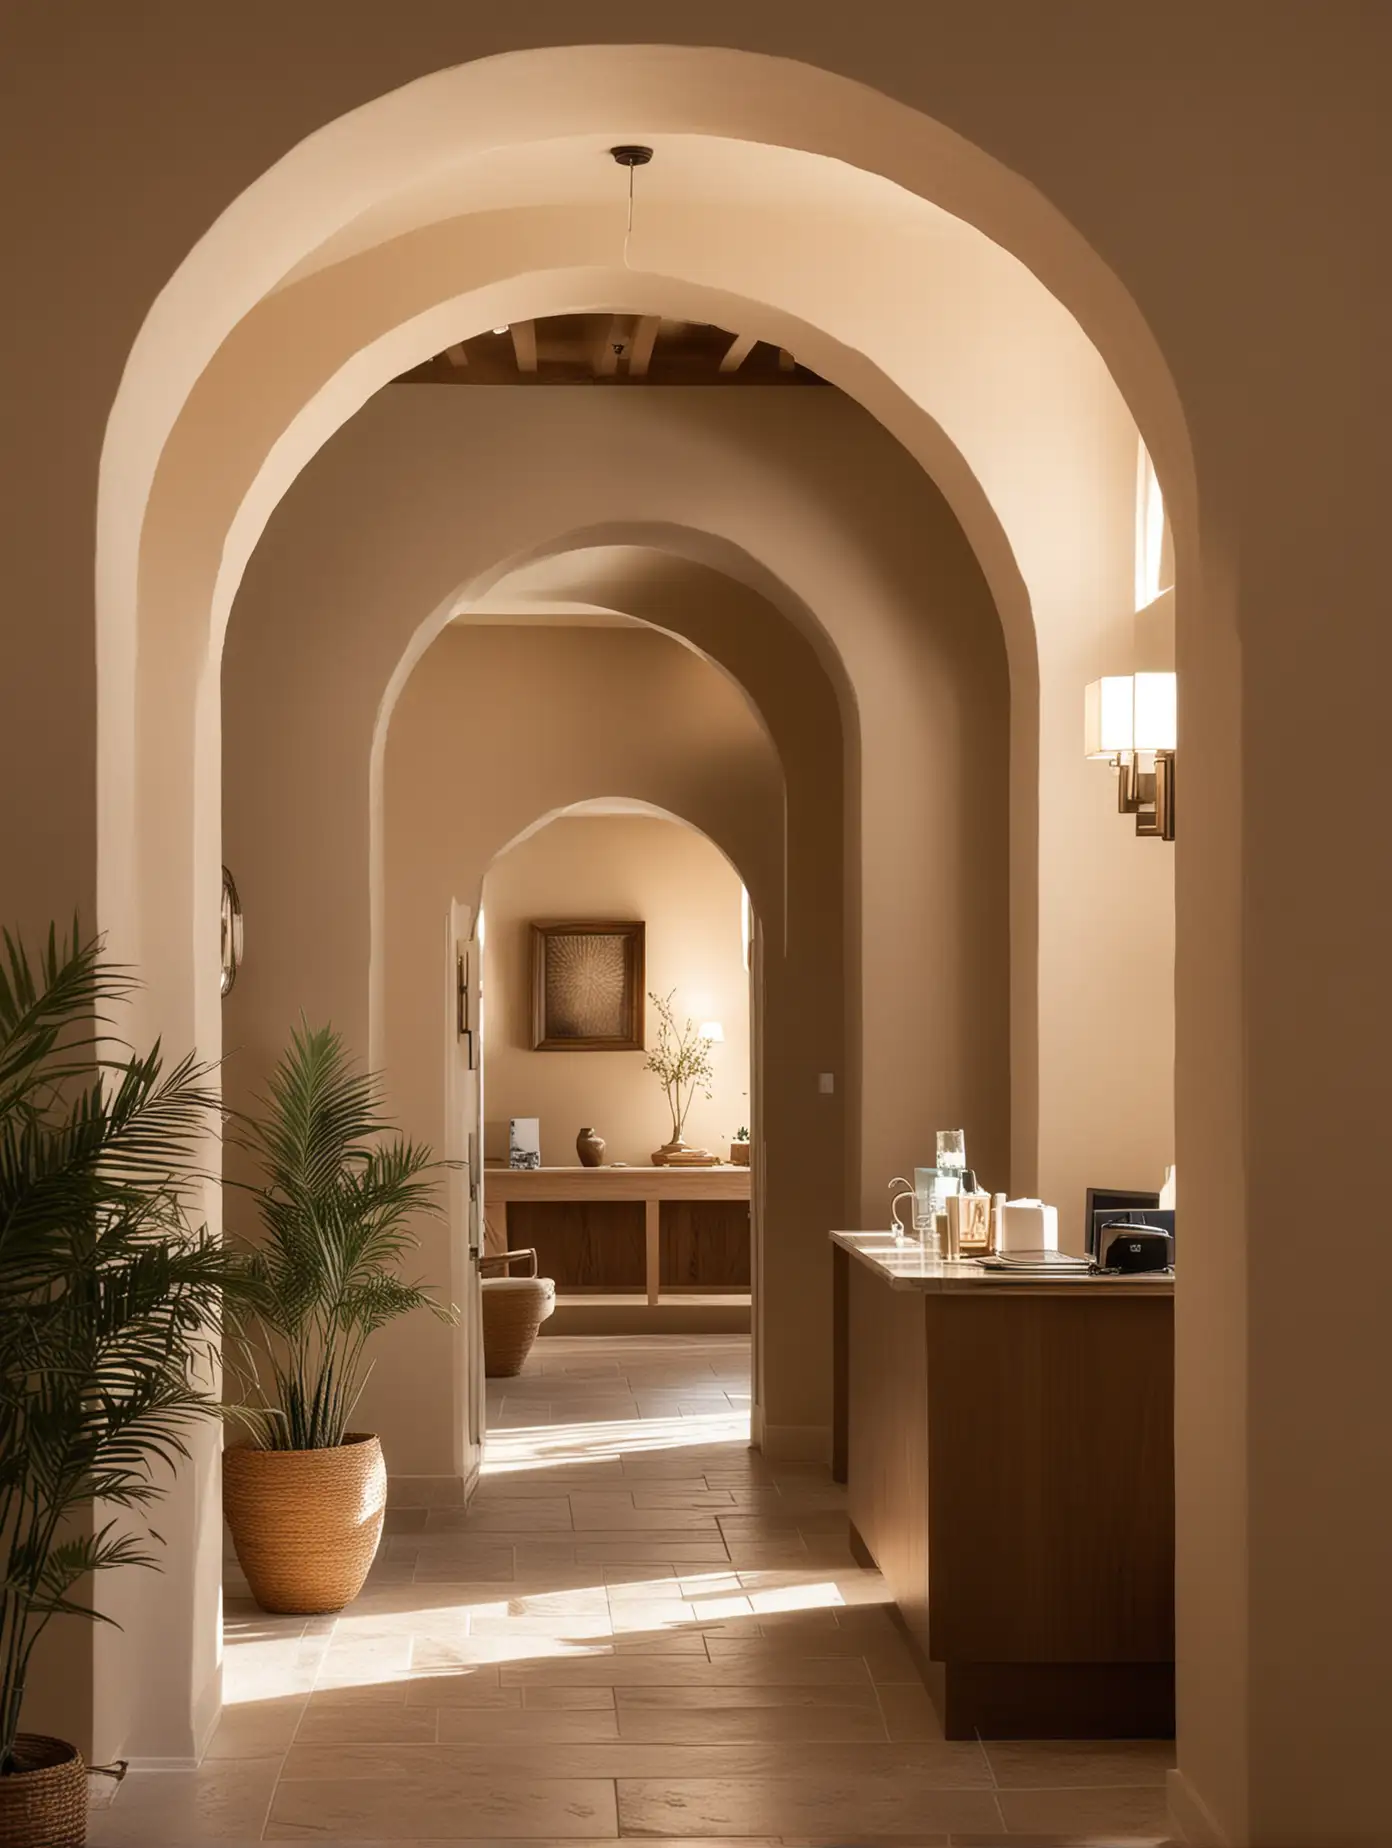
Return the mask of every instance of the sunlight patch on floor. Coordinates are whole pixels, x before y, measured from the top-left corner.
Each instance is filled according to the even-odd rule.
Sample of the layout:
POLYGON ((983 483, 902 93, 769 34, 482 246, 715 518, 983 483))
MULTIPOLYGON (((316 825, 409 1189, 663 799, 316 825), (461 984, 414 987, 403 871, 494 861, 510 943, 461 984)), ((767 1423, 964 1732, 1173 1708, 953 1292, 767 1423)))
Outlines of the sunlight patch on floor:
POLYGON ((481 1470, 483 1478, 542 1467, 576 1466, 595 1461, 612 1461, 637 1454, 726 1443, 748 1443, 751 1426, 747 1411, 684 1416, 506 1428, 488 1434, 481 1470))

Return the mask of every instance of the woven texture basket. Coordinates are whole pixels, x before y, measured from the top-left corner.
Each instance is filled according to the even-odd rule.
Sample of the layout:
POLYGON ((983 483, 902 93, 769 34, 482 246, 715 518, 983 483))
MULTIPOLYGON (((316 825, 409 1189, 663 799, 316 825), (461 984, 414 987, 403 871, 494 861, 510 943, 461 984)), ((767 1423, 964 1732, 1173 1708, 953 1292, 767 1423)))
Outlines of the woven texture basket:
POLYGON ((519 1373, 531 1349, 541 1322, 553 1312, 555 1305, 554 1282, 536 1276, 537 1256, 533 1249, 522 1249, 483 1259, 482 1269, 495 1265, 505 1266, 520 1260, 530 1260, 531 1277, 483 1279, 481 1297, 485 1369, 486 1377, 512 1377, 519 1373))
POLYGON ((87 1838, 87 1772, 81 1756, 71 1744, 45 1735, 19 1734, 16 1744, 16 1757, 25 1769, 0 1778, 0 1848, 83 1848, 87 1838))
POLYGON ((373 1435, 350 1433, 339 1448, 305 1451, 275 1451, 236 1446, 225 1451, 223 1461, 223 1507, 239 1561, 257 1604, 277 1614, 319 1614, 339 1610, 358 1595, 377 1551, 385 1513, 387 1478, 379 1439, 373 1435))

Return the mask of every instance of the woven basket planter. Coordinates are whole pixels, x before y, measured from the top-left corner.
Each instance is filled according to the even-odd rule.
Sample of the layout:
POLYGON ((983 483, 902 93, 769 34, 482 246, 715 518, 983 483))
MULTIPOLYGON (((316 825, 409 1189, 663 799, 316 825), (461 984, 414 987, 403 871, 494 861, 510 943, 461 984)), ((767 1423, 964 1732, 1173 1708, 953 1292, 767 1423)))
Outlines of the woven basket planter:
POLYGON ((386 1504, 387 1477, 379 1439, 374 1435, 350 1433, 340 1447, 306 1451, 278 1451, 239 1446, 226 1449, 223 1459, 223 1507, 239 1561, 257 1604, 277 1614, 320 1614, 338 1610, 358 1596, 378 1548, 386 1504))
POLYGON ((0 1778, 0 1848, 83 1848, 87 1838, 87 1770, 79 1752, 71 1744, 45 1735, 19 1734, 15 1754, 23 1769, 0 1778))
MULTIPOLYGON (((524 1278, 484 1278, 481 1290, 481 1309, 486 1377, 512 1377, 520 1372, 542 1323, 555 1308, 555 1283, 534 1275, 524 1278)), ((485 1267, 496 1264, 504 1265, 518 1259, 530 1259, 534 1274, 536 1267, 535 1251, 525 1250, 484 1259, 485 1267)))

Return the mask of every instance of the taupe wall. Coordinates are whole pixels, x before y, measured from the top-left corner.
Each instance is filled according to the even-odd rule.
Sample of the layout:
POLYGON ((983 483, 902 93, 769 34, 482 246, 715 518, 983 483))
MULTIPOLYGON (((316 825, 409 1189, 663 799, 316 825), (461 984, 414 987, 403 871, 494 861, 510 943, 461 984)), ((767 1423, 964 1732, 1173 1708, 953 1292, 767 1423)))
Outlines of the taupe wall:
MULTIPOLYGON (((415 626, 502 548, 525 555, 529 534, 614 528, 604 513, 640 505, 639 531, 667 531, 677 513, 714 535, 756 524, 819 552, 830 612, 846 642, 849 691, 838 696, 810 642, 759 595, 712 568, 638 546, 621 588, 629 612, 688 636, 722 664, 726 716, 713 726, 668 689, 696 658, 675 643, 620 630, 450 629, 413 672, 387 732, 384 1062, 405 1120, 434 1143, 442 1140, 437 945, 450 898, 472 902, 488 860, 511 836, 554 807, 615 793, 642 796, 702 827, 742 870, 765 925, 766 1333, 758 1414, 770 1445, 821 1453, 829 1420, 829 1227, 844 1219, 884 1221, 889 1177, 920 1159, 938 1122, 962 1122, 984 1177, 1008 1171, 1009 1131, 1006 758, 1007 692, 1000 628, 968 549, 932 485, 866 416, 834 393, 399 389, 381 393, 303 473, 252 560, 230 628, 224 666, 226 848, 264 948, 230 998, 226 1031, 247 1081, 303 1002, 367 1043, 369 747, 383 686, 415 626), (653 654, 656 690, 639 695, 616 671, 574 701, 567 676, 585 663, 622 656, 642 640, 653 654), (751 803, 743 781, 754 702, 782 767, 777 792, 751 803), (554 706, 544 702, 543 650, 571 649, 554 706), (487 748, 475 777, 461 775, 470 750, 487 748), (429 855, 402 860, 408 839, 428 843, 429 855), (834 1096, 817 1091, 822 1071, 836 1075, 834 1096), (497 767, 520 751, 513 780, 497 767)), ((385 1352, 375 1391, 385 1433, 395 1430, 388 1400, 415 1407, 428 1390, 432 1329, 385 1352)), ((405 1473, 448 1469, 446 1440, 411 1415, 401 1441, 433 1455, 405 1473)))
MULTIPOLYGON (((539 1117, 543 1165, 574 1165, 578 1129, 591 1125, 606 1141, 605 1161, 643 1165, 672 1132, 664 1094, 655 1076, 643 1069, 644 1053, 538 1052, 533 1048, 531 923, 536 919, 590 918, 639 919, 645 923, 646 991, 672 998, 677 1021, 719 1019, 725 1039, 712 1047, 712 1095, 695 1094, 685 1130, 686 1140, 725 1157, 736 1129, 749 1123, 749 976, 744 966, 740 876, 714 845, 686 825, 654 818, 602 815, 559 819, 505 851, 485 878, 484 1056, 487 1157, 507 1159, 507 1121, 514 1116, 539 1117)), ((657 1029, 656 1016, 644 997, 650 1048, 657 1029)))
MULTIPOLYGON (((387 742, 384 809, 385 939, 383 1053, 394 1102, 409 1126, 438 1146, 444 1142, 442 1055, 453 1026, 443 1002, 444 923, 452 900, 476 908, 495 858, 537 820, 577 802, 619 795, 651 803, 699 828, 740 870, 755 899, 781 890, 787 858, 790 898, 802 922, 788 953, 774 959, 766 983, 765 1014, 796 1057, 796 1016, 808 966, 842 966, 840 900, 842 846, 839 827, 817 841, 785 841, 783 775, 774 745, 734 682, 694 650, 650 629, 509 627, 505 624, 449 626, 422 658, 398 700, 387 742)), ((773 1143, 765 1221, 771 1278, 794 1331, 804 1337, 823 1311, 819 1239, 847 1185, 847 1140, 841 1099, 811 1116, 811 1086, 777 1090, 764 1122, 773 1143)), ((385 1332, 365 1411, 385 1437, 396 1473, 439 1475, 456 1467, 458 1408, 448 1402, 453 1332, 419 1321, 385 1332)), ((768 1402, 781 1425, 811 1425, 823 1418, 820 1378, 786 1364, 780 1350, 768 1402)), ((424 1227, 423 1267, 438 1280, 450 1275, 450 1245, 462 1228, 424 1227)), ((786 660, 789 689, 810 704, 830 705, 813 661, 786 660)), ((366 995, 365 963, 338 969, 345 990, 366 995)), ((246 835, 247 846, 276 859, 275 842, 261 824, 246 835)), ((823 1023, 833 1059, 841 1057, 845 1029, 837 1016, 823 1023)))
MULTIPOLYGON (((1392 1018, 1382 737, 1392 638, 1384 608, 1389 185, 1385 93, 1392 14, 1359 1, 1176 0, 1164 10, 949 0, 933 7, 713 0, 698 15, 649 0, 616 0, 584 30, 619 43, 726 43, 844 73, 943 123, 963 148, 945 178, 990 155, 992 230, 1052 280, 1059 249, 1028 216, 1014 237, 1009 214, 1021 197, 1045 201, 1099 258, 1069 294, 1130 392, 1143 321, 1173 375, 1193 446, 1203 533, 1188 518, 1177 534, 1186 803, 1178 856, 1179 1146, 1190 1216, 1179 1304, 1181 1764, 1229 1840, 1260 1844, 1378 1843, 1386 1832, 1381 1760, 1389 1612, 1385 1307, 1392 1248, 1371 1243, 1354 1289, 1340 1266, 1311 1267, 1308 1204, 1288 1183, 1289 1151, 1327 1124, 1350 1174, 1377 1173, 1385 1150, 1385 1047, 1392 1018), (1292 843, 1311 842, 1338 872, 1337 903, 1325 879, 1292 876, 1292 843), (1298 747, 1334 735, 1338 750, 1298 747)), ((104 13, 66 0, 6 20, 8 88, 0 125, 15 283, 2 297, 4 398, 7 721, 0 734, 8 801, 0 817, 0 915, 36 927, 78 905, 91 917, 96 886, 96 653, 92 644, 93 512, 102 431, 135 337, 163 285, 220 212, 301 139, 398 83, 488 53, 575 39, 574 7, 538 0, 522 14, 416 0, 381 6, 241 0, 235 10, 140 3, 104 13)), ((134 1719, 114 1705, 102 1756, 174 1730, 196 1698, 182 1679, 164 1706, 128 1635, 105 1697, 132 1690, 134 1719)), ((150 1590, 151 1655, 167 1656, 171 1605, 191 1609, 183 1579, 163 1578, 150 1590)))

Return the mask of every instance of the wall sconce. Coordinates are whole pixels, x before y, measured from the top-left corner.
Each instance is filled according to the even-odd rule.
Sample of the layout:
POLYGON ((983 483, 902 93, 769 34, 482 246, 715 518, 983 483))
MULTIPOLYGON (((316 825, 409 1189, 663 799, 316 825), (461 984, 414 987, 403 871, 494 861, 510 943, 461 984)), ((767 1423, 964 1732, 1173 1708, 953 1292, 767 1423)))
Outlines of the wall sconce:
POLYGON ((723 1024, 715 1019, 702 1022, 698 1030, 698 1035, 701 1040, 713 1043, 724 1043, 723 1024))
POLYGON ((1175 837, 1175 800, 1177 729, 1177 678, 1173 672, 1148 672, 1127 676, 1109 676, 1088 685, 1085 692, 1085 756, 1110 762, 1118 770, 1118 811, 1136 816, 1136 834, 1173 841, 1175 837))

